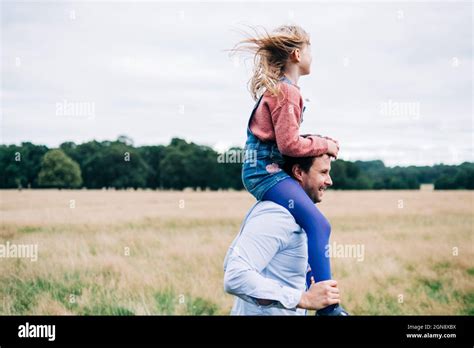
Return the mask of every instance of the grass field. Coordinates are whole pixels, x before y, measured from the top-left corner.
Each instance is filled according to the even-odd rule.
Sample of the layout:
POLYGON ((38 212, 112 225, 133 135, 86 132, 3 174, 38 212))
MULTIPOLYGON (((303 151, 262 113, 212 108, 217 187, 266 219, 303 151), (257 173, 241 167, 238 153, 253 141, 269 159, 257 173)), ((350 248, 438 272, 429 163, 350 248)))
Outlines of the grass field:
MULTIPOLYGON (((0 244, 37 244, 39 259, 35 262, 27 258, 0 258, 0 314, 124 314, 210 314, 228 314, 234 299, 223 291, 223 260, 228 247, 238 231, 242 219, 254 200, 247 192, 194 192, 51 190, 2 190, 1 195, 1 215, 0 244)), ((363 262, 352 257, 332 258, 333 273, 342 292, 344 306, 352 313, 361 315, 374 314, 474 314, 474 261, 473 230, 474 208, 473 191, 328 191, 320 207, 332 224, 331 243, 363 245, 365 250, 363 262)))

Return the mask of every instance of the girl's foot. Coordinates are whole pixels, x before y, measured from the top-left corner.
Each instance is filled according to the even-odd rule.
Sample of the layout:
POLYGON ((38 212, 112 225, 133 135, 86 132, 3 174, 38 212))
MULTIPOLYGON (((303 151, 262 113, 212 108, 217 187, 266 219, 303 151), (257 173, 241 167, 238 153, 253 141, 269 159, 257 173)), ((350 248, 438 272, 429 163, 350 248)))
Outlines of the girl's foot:
POLYGON ((349 313, 341 306, 337 304, 337 305, 330 306, 317 311, 315 315, 318 316, 349 316, 349 313))

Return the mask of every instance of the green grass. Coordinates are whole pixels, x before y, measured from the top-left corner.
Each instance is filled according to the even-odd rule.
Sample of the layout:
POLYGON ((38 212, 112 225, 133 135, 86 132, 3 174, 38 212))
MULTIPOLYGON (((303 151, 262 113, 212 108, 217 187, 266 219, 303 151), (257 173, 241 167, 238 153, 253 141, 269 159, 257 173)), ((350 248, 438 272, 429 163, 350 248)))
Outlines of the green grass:
POLYGON ((218 306, 209 301, 205 299, 199 297, 194 299, 193 299, 188 303, 187 310, 187 314, 194 315, 215 315, 218 310, 218 306))
POLYGON ((131 316, 136 314, 133 311, 127 308, 119 306, 109 304, 105 303, 95 304, 91 306, 84 307, 79 314, 84 315, 106 315, 127 316, 131 316))
POLYGON ((462 303, 464 307, 463 306, 464 309, 458 314, 466 315, 470 315, 470 316, 474 315, 474 292, 462 293, 458 291, 453 291, 453 296, 456 300, 457 301, 462 303))
POLYGON ((17 230, 17 232, 22 233, 31 233, 40 232, 44 231, 44 228, 35 226, 22 226, 24 227, 19 227, 17 230))
POLYGON ((156 305, 156 314, 161 315, 170 315, 175 313, 175 309, 177 302, 177 297, 171 290, 167 290, 162 292, 158 292, 154 294, 154 298, 156 305))
POLYGON ((396 315, 403 314, 403 304, 399 303, 397 297, 392 297, 386 294, 382 293, 367 293, 365 297, 365 303, 362 308, 358 309, 357 312, 362 314, 369 315, 378 315, 383 314, 396 315))
POLYGON ((424 288, 424 290, 428 296, 429 297, 435 301, 441 303, 448 303, 449 301, 448 296, 440 280, 421 279, 420 281, 424 288))
POLYGON ((190 315, 213 315, 217 313, 218 309, 217 305, 206 299, 199 297, 194 298, 189 296, 175 294, 172 290, 168 290, 155 293, 154 297, 156 304, 157 315, 172 315, 176 313, 178 306, 185 305, 185 314, 190 315))
MULTIPOLYGON (((90 279, 91 274, 82 274, 75 272, 64 274, 62 279, 58 280, 47 279, 42 277, 26 280, 16 278, 0 279, 2 286, 0 290, 0 297, 9 295, 14 299, 9 312, 14 315, 28 315, 35 308, 41 295, 47 295, 54 301, 62 305, 73 314, 84 315, 135 315, 134 310, 125 305, 130 303, 130 297, 125 296, 113 289, 108 289, 92 282, 85 282, 84 279, 90 279), (85 306, 78 305, 80 298, 86 289, 92 294, 92 300, 85 306)), ((187 315, 213 315, 218 313, 218 306, 210 301, 200 297, 193 298, 187 295, 179 295, 171 289, 154 293, 151 300, 154 304, 151 314, 162 315, 173 315, 178 312, 187 315)), ((114 275, 104 272, 104 279, 110 279, 114 275)), ((0 307, 0 314, 8 312, 6 308, 0 307)))
POLYGON ((23 281, 19 279, 2 279, 2 283, 7 294, 11 295, 14 299, 13 304, 11 309, 14 314, 27 314, 37 303, 38 296, 44 293, 48 294, 51 298, 60 303, 68 309, 71 310, 77 308, 77 303, 72 301, 70 298, 80 296, 82 292, 83 285, 78 278, 70 275, 66 275, 63 282, 54 281, 43 278, 37 278, 30 280, 23 281))

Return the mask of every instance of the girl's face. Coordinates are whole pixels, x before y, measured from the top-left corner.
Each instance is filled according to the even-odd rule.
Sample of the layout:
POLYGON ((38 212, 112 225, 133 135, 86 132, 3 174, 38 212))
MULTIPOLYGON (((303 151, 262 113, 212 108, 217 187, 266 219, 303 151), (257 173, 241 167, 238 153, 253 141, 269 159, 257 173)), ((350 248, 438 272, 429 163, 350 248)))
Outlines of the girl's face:
POLYGON ((300 50, 300 60, 298 64, 300 69, 300 75, 306 75, 310 74, 311 68, 312 58, 311 49, 311 45, 309 44, 305 44, 300 50))

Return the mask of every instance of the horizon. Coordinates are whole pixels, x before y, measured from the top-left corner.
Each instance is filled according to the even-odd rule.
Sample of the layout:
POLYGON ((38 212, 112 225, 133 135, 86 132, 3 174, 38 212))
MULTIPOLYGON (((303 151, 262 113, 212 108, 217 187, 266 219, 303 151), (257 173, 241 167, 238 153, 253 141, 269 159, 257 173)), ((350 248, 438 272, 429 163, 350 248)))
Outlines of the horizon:
MULTIPOLYGON (((33 143, 30 141, 25 141, 22 143, 27 143, 29 142, 37 146, 44 146, 48 147, 48 150, 56 149, 60 149, 60 145, 67 142, 72 142, 76 145, 80 145, 87 142, 96 141, 100 143, 103 142, 113 142, 118 141, 120 136, 122 136, 132 141, 131 145, 133 148, 137 148, 147 146, 164 146, 166 147, 170 145, 172 139, 166 144, 138 144, 131 138, 125 135, 119 135, 116 139, 112 140, 108 139, 100 140, 94 139, 90 139, 79 143, 72 141, 68 140, 60 142, 57 146, 49 146, 46 144, 41 144, 33 143)), ((345 159, 340 156, 336 159, 351 162, 361 161, 362 162, 378 161, 382 161, 385 167, 390 168, 401 167, 403 168, 412 166, 417 167, 425 167, 423 166, 432 167, 438 165, 458 166, 467 163, 474 163, 474 162, 470 161, 464 161, 457 163, 436 163, 429 165, 414 165, 410 164, 406 165, 389 165, 379 158, 367 159, 361 160, 357 159, 351 160, 345 159)), ((232 147, 228 148, 224 150, 220 151, 211 146, 208 146, 212 149, 218 154, 223 154, 227 151, 231 150, 232 147)), ((193 143, 199 146, 207 146, 209 145, 201 144, 178 137, 172 137, 174 138, 178 138, 186 141, 188 144, 193 143)), ((21 143, 17 143, 13 144, 0 144, 1 145, 9 146, 12 145, 17 146, 21 146, 21 143)), ((239 147, 240 150, 243 150, 243 147, 239 147)))

